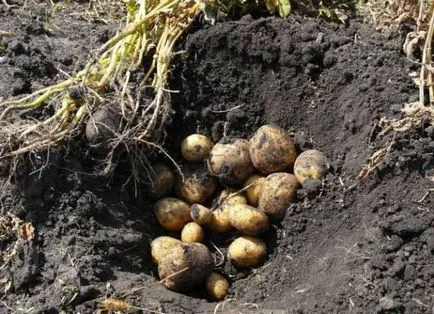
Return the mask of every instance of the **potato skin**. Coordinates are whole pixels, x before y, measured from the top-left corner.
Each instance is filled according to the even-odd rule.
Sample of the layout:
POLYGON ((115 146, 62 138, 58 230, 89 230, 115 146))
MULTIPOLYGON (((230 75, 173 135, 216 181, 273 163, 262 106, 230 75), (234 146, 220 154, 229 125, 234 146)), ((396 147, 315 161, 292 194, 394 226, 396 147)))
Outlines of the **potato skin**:
POLYGON ((212 297, 217 300, 223 300, 226 296, 228 293, 229 288, 229 284, 225 277, 215 272, 214 272, 207 278, 206 285, 206 289, 208 294, 212 297))
POLYGON ((212 211, 208 208, 200 204, 194 204, 190 207, 191 213, 191 217, 193 221, 200 225, 205 225, 209 224, 212 219, 212 211))
POLYGON ((245 190, 245 194, 249 204, 252 206, 256 207, 258 204, 259 195, 262 188, 265 177, 261 175, 257 175, 255 174, 248 178, 244 184, 244 188, 250 185, 251 183, 251 186, 245 190))
POLYGON ((225 208, 225 214, 227 215, 228 219, 233 227, 243 233, 248 235, 257 236, 262 234, 269 230, 269 223, 268 216, 264 212, 253 207, 245 204, 234 204, 225 208))
POLYGON ((201 173, 200 171, 196 171, 198 172, 184 174, 184 182, 179 175, 175 184, 175 194, 187 202, 191 204, 195 203, 200 204, 205 203, 208 198, 213 194, 217 186, 217 182, 215 178, 205 173, 201 173))
POLYGON ((183 201, 176 198, 171 197, 167 197, 160 200, 155 203, 154 208, 154 212, 159 222, 164 229, 171 231, 180 231, 187 223, 191 221, 190 212, 190 208, 188 204, 183 201))
POLYGON ((182 141, 181 146, 181 153, 184 159, 194 162, 199 161, 205 160, 209 155, 212 148, 214 144, 209 138, 204 135, 198 134, 192 134, 187 137, 182 141))
POLYGON ((201 226, 195 222, 191 222, 187 224, 186 224, 183 229, 181 233, 181 241, 184 243, 197 243, 202 242, 204 238, 204 234, 203 230, 201 226))
POLYGON ((238 238, 231 243, 228 248, 228 258, 234 266, 241 268, 245 268, 254 267, 262 263, 267 255, 267 249, 266 245, 264 241, 258 238, 250 236, 243 236, 238 238))
POLYGON ((169 289, 181 292, 187 292, 195 289, 204 284, 209 275, 212 273, 214 265, 214 260, 212 254, 206 246, 200 243, 192 243, 190 244, 182 244, 173 248, 170 253, 164 256, 159 263, 158 268, 159 278, 162 280, 170 275, 171 277, 163 281, 163 284, 169 289), (178 272, 181 272, 175 276, 174 274, 178 272), (181 271, 186 268, 186 270, 181 271))
POLYGON ((283 129, 277 126, 271 125, 264 125, 257 130, 250 140, 250 154, 252 162, 255 168, 265 175, 266 175, 276 172, 281 172, 293 166, 294 163, 297 156, 295 146, 289 134, 283 129))
POLYGON ((327 171, 328 167, 328 160, 326 156, 321 152, 317 150, 311 149, 303 152, 299 155, 295 161, 294 166, 294 174, 302 185, 306 180, 311 179, 322 179, 325 175, 327 171))
POLYGON ((228 218, 226 214, 226 213, 219 208, 219 209, 213 211, 212 214, 213 214, 212 218, 210 222, 207 226, 212 232, 219 233, 224 233, 228 232, 233 229, 233 227, 228 218))
POLYGON ((175 180, 175 176, 173 172, 166 166, 162 164, 157 164, 152 167, 152 171, 151 175, 152 179, 152 183, 148 185, 148 197, 154 200, 166 197, 171 193, 175 180))
POLYGON ((171 251, 172 248, 178 245, 181 245, 181 241, 177 239, 167 236, 162 236, 155 238, 151 243, 151 252, 152 260, 154 264, 158 265, 160 260, 171 251))
POLYGON ((229 186, 235 186, 243 183, 243 181, 253 173, 254 169, 250 156, 249 149, 250 145, 248 141, 243 139, 238 139, 231 143, 217 143, 210 152, 210 156, 207 160, 208 169, 211 174, 219 178, 220 182, 224 185, 229 186))
POLYGON ((294 175, 280 172, 269 175, 264 181, 262 189, 259 195, 258 208, 271 216, 275 220, 279 220, 283 218, 285 211, 296 196, 296 190, 300 187, 299 183, 294 175))

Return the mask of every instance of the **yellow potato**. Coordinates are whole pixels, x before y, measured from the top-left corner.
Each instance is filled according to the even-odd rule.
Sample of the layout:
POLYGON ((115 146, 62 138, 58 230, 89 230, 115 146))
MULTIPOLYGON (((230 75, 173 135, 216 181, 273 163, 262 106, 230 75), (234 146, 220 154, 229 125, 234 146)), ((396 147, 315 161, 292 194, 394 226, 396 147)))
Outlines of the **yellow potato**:
POLYGON ((242 236, 233 241, 228 248, 228 258, 234 266, 241 268, 246 268, 258 266, 260 264, 265 260, 267 253, 267 249, 266 245, 264 241, 258 238, 250 236, 242 236))
POLYGON ((211 150, 214 144, 209 138, 203 135, 199 134, 192 134, 187 137, 182 141, 181 146, 181 151, 183 158, 189 161, 200 161, 204 160, 208 157, 211 150))
POLYGON ((188 173, 188 172, 184 174, 184 182, 181 176, 178 177, 175 184, 175 192, 177 196, 183 199, 187 202, 192 204, 194 203, 198 204, 202 204, 206 202, 209 197, 213 194, 217 186, 217 182, 216 179, 200 169, 197 171, 192 173, 188 173))
POLYGON ((176 198, 168 197, 160 200, 155 203, 154 208, 154 212, 159 222, 164 229, 171 231, 180 231, 187 223, 191 221, 190 208, 188 204, 183 201, 176 198))
POLYGON ((209 224, 211 220, 213 215, 211 210, 208 208, 202 205, 198 204, 193 204, 190 209, 191 211, 191 217, 193 221, 200 225, 205 225, 209 224))
POLYGON ((207 279, 206 284, 206 289, 208 294, 212 297, 217 300, 223 300, 226 296, 228 293, 229 287, 229 283, 224 276, 221 275, 217 273, 213 272, 207 279))
POLYGON ((152 167, 151 177, 152 181, 148 186, 148 197, 152 199, 159 199, 167 196, 171 193, 175 180, 175 176, 173 172, 166 166, 162 164, 157 164, 152 167))
POLYGON ((252 235, 256 236, 265 233, 269 228, 269 223, 268 216, 264 212, 253 207, 245 204, 233 204, 225 208, 225 212, 231 225, 236 229, 247 235, 252 235))
POLYGON ((170 252, 161 259, 158 265, 158 274, 164 285, 169 289, 181 292, 185 292, 193 290, 205 284, 206 280, 212 272, 214 267, 214 259, 211 253, 207 247, 200 243, 192 243, 186 244, 182 244, 174 247, 170 252))
POLYGON ((247 204, 247 200, 245 196, 241 193, 236 193, 237 191, 236 189, 228 188, 222 191, 217 200, 217 202, 223 211, 224 211, 226 206, 230 206, 234 204, 247 204))
POLYGON ((294 201, 296 196, 296 192, 299 187, 299 183, 294 175, 286 173, 275 173, 266 177, 263 183, 263 186, 259 195, 258 208, 263 211, 274 219, 279 219, 283 218, 284 214, 290 203, 294 201))
POLYGON ((238 139, 231 143, 218 142, 211 151, 209 159, 207 161, 209 173, 219 178, 222 184, 232 186, 241 184, 253 173, 254 169, 250 158, 249 149, 250 145, 249 142, 243 139, 238 139))
POLYGON ((203 230, 201 226, 195 222, 191 222, 187 224, 186 224, 183 229, 181 233, 181 241, 185 243, 191 243, 202 242, 204 238, 204 234, 203 230))
POLYGON ((177 239, 167 236, 160 236, 152 241, 151 244, 151 254, 153 263, 157 265, 162 258, 170 252, 172 248, 178 245, 181 245, 181 241, 177 239))
POLYGON ((248 186, 249 186, 245 191, 246 196, 249 204, 255 207, 258 205, 259 194, 262 188, 265 177, 260 175, 252 175, 252 176, 248 178, 244 185, 244 188, 248 186))
POLYGON ((328 160, 326 156, 321 152, 317 150, 307 150, 303 152, 299 155, 295 161, 294 166, 294 173, 300 183, 303 184, 305 180, 312 179, 322 179, 325 175, 327 171, 328 167, 328 160))
POLYGON ((233 229, 233 228, 227 216, 221 209, 217 209, 212 212, 212 218, 210 222, 207 226, 212 232, 219 233, 223 233, 228 232, 233 229))
POLYGON ((271 125, 265 125, 260 127, 250 140, 250 154, 253 165, 257 169, 262 173, 266 175, 276 172, 284 171, 292 167, 297 156, 296 150, 293 142, 289 134, 283 129, 277 126, 271 125))

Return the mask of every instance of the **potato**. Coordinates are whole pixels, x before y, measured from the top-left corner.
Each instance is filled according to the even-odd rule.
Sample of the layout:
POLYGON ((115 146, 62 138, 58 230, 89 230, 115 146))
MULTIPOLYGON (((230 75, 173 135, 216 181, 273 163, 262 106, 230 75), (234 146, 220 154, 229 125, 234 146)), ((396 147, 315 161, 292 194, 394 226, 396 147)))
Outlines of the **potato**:
POLYGON ((189 244, 182 244, 179 246, 175 246, 171 251, 160 260, 158 267, 159 278, 162 280, 164 285, 169 289, 181 292, 187 292, 195 289, 202 285, 204 285, 207 279, 212 272, 214 267, 214 259, 211 253, 207 247, 200 243, 191 243, 189 244))
POLYGON ((214 144, 209 138, 203 135, 199 134, 192 134, 187 137, 182 141, 181 146, 181 153, 184 159, 191 161, 201 161, 206 159, 209 155, 212 148, 214 144))
POLYGON ((263 262, 265 258, 267 253, 267 249, 266 245, 264 241, 258 238, 250 236, 243 236, 238 238, 231 243, 228 248, 228 258, 234 266, 241 268, 245 268, 257 266, 263 262))
POLYGON ((328 160, 326 156, 321 152, 317 150, 311 149, 303 152, 299 155, 295 161, 294 166, 294 173, 299 182, 302 184, 308 179, 322 179, 327 171, 329 166, 328 160))
POLYGON ((162 164, 157 164, 152 167, 152 171, 151 176, 152 182, 148 186, 148 194, 147 196, 151 199, 159 199, 167 196, 171 193, 175 180, 175 176, 173 172, 166 166, 162 164))
POLYGON ((225 212, 231 225, 236 229, 247 235, 252 235, 256 236, 265 233, 269 228, 269 223, 268 216, 264 212, 253 207, 245 204, 233 204, 225 208, 225 212))
POLYGON ((295 176, 291 174, 281 172, 272 174, 266 177, 259 195, 258 208, 276 220, 283 218, 285 211, 296 196, 296 191, 300 186, 295 176))
POLYGON ((250 158, 249 149, 250 143, 243 139, 237 139, 231 143, 222 141, 216 144, 210 152, 210 156, 207 161, 208 169, 211 174, 219 178, 220 182, 224 185, 231 186, 242 184, 254 171, 253 165, 250 158))
POLYGON ((249 204, 255 207, 258 205, 259 194, 262 188, 265 177, 260 175, 253 175, 247 179, 244 185, 244 189, 248 186, 249 186, 245 191, 246 196, 249 204))
POLYGON ((193 169, 194 168, 185 167, 184 178, 184 182, 181 176, 178 176, 175 185, 175 194, 187 202, 193 204, 202 204, 206 202, 209 197, 213 194, 217 186, 217 182, 215 178, 208 174, 205 169, 201 168, 193 169))
POLYGON ((182 230, 187 223, 191 221, 190 210, 189 205, 183 201, 176 198, 171 197, 167 197, 160 200, 155 203, 154 208, 154 212, 161 226, 167 230, 172 231, 178 231, 182 230))
POLYGON ((201 226, 195 222, 191 222, 187 224, 186 224, 183 229, 181 233, 181 241, 185 243, 189 243, 202 242, 204 238, 204 234, 203 230, 201 226))
POLYGON ((252 162, 255 168, 265 175, 266 175, 276 172, 281 172, 286 170, 293 166, 294 163, 297 156, 296 150, 293 142, 289 134, 283 129, 277 126, 271 125, 265 125, 260 127, 250 140, 250 154, 252 162))
POLYGON ((170 252, 172 248, 178 245, 181 245, 181 241, 177 239, 167 236, 162 236, 155 238, 151 243, 151 254, 153 263, 157 265, 162 258, 170 252))
POLYGON ((206 289, 208 294, 212 297, 217 300, 223 300, 226 296, 228 293, 229 288, 229 284, 225 277, 215 272, 214 272, 207 278, 206 285, 206 289))
POLYGON ((247 204, 247 200, 245 196, 241 193, 234 194, 238 191, 235 189, 228 188, 223 190, 217 199, 217 202, 223 211, 224 211, 226 206, 230 206, 234 204, 247 204))
POLYGON ((217 209, 212 212, 212 218, 210 222, 207 226, 212 232, 219 233, 223 233, 228 232, 233 229, 233 227, 229 220, 227 216, 221 209, 217 209))
POLYGON ((205 225, 209 224, 212 218, 212 211, 208 208, 202 205, 198 204, 193 204, 190 208, 191 213, 190 214, 193 221, 200 225, 205 225))

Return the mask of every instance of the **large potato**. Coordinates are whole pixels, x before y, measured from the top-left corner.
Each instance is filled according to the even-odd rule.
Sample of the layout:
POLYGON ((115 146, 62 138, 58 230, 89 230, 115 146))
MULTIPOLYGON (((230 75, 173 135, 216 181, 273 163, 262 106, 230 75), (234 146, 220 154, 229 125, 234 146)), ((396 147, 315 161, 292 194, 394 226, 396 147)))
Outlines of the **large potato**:
POLYGON ((208 294, 217 300, 223 300, 226 296, 228 293, 229 288, 229 284, 225 277, 217 273, 213 272, 207 279, 206 284, 206 289, 208 294))
POLYGON ((258 205, 259 194, 262 188, 265 177, 260 175, 253 175, 247 179, 244 185, 244 188, 246 188, 245 193, 249 204, 255 207, 258 205), (245 187, 250 186, 247 188, 245 187))
POLYGON ((294 174, 300 183, 303 184, 306 180, 311 179, 322 179, 326 173, 328 168, 328 160, 326 156, 321 152, 317 150, 311 149, 313 150, 307 150, 303 152, 299 155, 295 161, 294 166, 294 174))
POLYGON ((190 208, 188 204, 183 201, 176 198, 168 197, 160 200, 155 203, 154 208, 154 212, 161 226, 167 230, 172 231, 180 231, 187 223, 191 221, 190 208))
POLYGON ((151 252, 152 260, 154 264, 158 265, 162 258, 170 252, 172 248, 176 246, 181 245, 181 241, 177 239, 167 236, 161 236, 154 239, 151 243, 151 252))
POLYGON ((148 186, 148 194, 147 196, 151 199, 159 199, 167 196, 171 193, 175 180, 175 176, 173 172, 166 166, 162 164, 157 164, 152 167, 151 178, 152 182, 148 186))
POLYGON ((205 225, 209 224, 212 219, 213 213, 212 215, 212 211, 208 208, 202 205, 198 204, 193 204, 190 209, 191 211, 191 217, 193 221, 200 225, 205 225))
POLYGON ((209 138, 203 135, 199 134, 192 134, 187 137, 182 141, 181 146, 181 151, 182 155, 186 160, 191 161, 200 161, 204 160, 208 157, 211 150, 214 144, 209 138))
POLYGON ((231 263, 237 267, 242 268, 254 267, 260 264, 265 260, 267 253, 267 249, 266 245, 264 241, 258 238, 249 236, 242 236, 233 241, 228 248, 228 258, 231 262, 231 263))
POLYGON ((236 229, 247 235, 260 235, 268 231, 269 227, 269 223, 268 216, 264 212, 253 207, 245 204, 234 204, 225 208, 225 212, 231 225, 236 229))
POLYGON ((263 186, 259 195, 258 208, 263 211, 274 219, 279 219, 283 218, 285 211, 296 196, 296 192, 299 187, 299 183, 294 175, 286 173, 275 173, 266 177, 263 183, 263 186))
POLYGON ((201 204, 205 203, 208 198, 213 194, 217 186, 217 182, 215 178, 208 174, 206 170, 202 168, 193 169, 185 166, 184 179, 179 175, 177 179, 175 185, 175 194, 187 202, 191 204, 201 204))
POLYGON ((249 149, 250 145, 248 141, 242 139, 238 139, 231 143, 220 142, 215 145, 211 151, 209 159, 207 160, 208 168, 211 174, 219 178, 221 183, 224 185, 232 186, 241 184, 253 173, 254 168, 250 158, 249 149))
POLYGON ((165 286, 170 289, 176 291, 185 292, 193 290, 204 284, 211 273, 212 273, 214 265, 214 260, 212 254, 206 246, 200 243, 192 243, 190 244, 182 244, 173 248, 170 253, 164 256, 160 261, 158 267, 159 276, 165 286))
POLYGON ((297 156, 295 146, 289 134, 283 129, 277 126, 271 125, 265 125, 260 127, 250 140, 250 154, 253 165, 257 169, 262 173, 266 175, 276 172, 284 171, 292 167, 297 156))
POLYGON ((219 233, 224 233, 228 232, 233 229, 233 227, 228 218, 225 212, 220 209, 219 209, 212 211, 212 218, 210 222, 207 226, 212 232, 219 233))
POLYGON ((183 229, 181 233, 181 241, 185 243, 191 243, 202 242, 204 238, 204 234, 203 230, 201 226, 195 222, 191 222, 187 224, 186 224, 183 229))

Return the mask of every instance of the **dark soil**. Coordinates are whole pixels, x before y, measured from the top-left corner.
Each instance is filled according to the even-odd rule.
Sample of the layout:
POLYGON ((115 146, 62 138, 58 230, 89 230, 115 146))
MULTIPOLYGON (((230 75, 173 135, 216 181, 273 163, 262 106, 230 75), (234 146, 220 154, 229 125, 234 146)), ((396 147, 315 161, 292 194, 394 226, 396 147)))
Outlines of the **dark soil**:
MULTIPOLYGON (((262 309, 297 313, 434 313, 434 193, 428 193, 434 186, 434 130, 422 121, 419 129, 395 136, 396 142, 384 165, 363 182, 355 185, 355 178, 368 157, 383 143, 375 137, 374 126, 383 116, 398 117, 402 105, 417 98, 417 91, 408 74, 417 69, 400 54, 404 34, 381 35, 355 20, 343 25, 298 17, 257 19, 246 16, 239 20, 211 26, 198 26, 185 39, 181 47, 188 52, 177 59, 171 88, 181 91, 173 97, 174 123, 168 131, 168 149, 178 161, 180 139, 193 132, 208 134, 216 141, 225 136, 248 138, 262 123, 276 123, 291 132, 300 151, 313 147, 323 151, 329 157, 332 167, 324 182, 299 190, 298 201, 289 208, 283 221, 265 236, 270 249, 268 261, 262 267, 248 271, 237 271, 227 263, 221 268, 231 280, 230 301, 218 306, 217 313, 239 310, 245 313, 260 313, 262 309)), ((36 239, 21 243, 13 261, 0 269, 0 313, 92 313, 104 296, 126 297, 135 307, 168 313, 212 313, 217 305, 201 291, 186 295, 169 291, 159 284, 149 254, 149 240, 164 232, 157 225, 146 197, 135 198, 131 190, 122 186, 123 181, 117 179, 107 182, 89 173, 89 157, 75 154, 72 150, 56 150, 28 156, 28 163, 10 185, 4 185, 1 215, 12 213, 34 224, 36 239), (13 285, 3 294, 7 282, 13 285)), ((32 5, 25 10, 0 8, 0 30, 16 32, 15 38, 2 38, 0 56, 0 99, 27 93, 63 78, 63 73, 78 70, 88 56, 87 52, 104 42, 117 27, 80 20, 69 13, 82 4, 72 3, 50 19, 52 32, 47 32, 43 22, 48 6, 32 5)), ((3 253, 12 243, 10 239, 0 242, 3 253)), ((127 169, 118 169, 117 177, 128 176, 127 169)), ((224 253, 224 242, 213 238, 224 253)))

